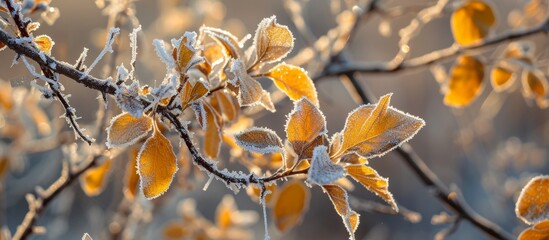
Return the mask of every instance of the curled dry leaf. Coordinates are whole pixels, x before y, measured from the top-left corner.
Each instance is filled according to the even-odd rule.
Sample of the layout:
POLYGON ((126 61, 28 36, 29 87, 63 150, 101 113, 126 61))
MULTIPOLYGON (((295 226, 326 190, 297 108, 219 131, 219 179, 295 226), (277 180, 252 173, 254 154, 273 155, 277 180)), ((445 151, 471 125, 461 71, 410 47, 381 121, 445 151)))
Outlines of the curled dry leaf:
POLYGON ((147 139, 141 148, 138 157, 138 171, 140 178, 140 186, 146 198, 151 199, 155 198, 166 192, 170 185, 177 170, 177 161, 176 156, 169 141, 160 131, 155 125, 152 136, 147 139))
POLYGON ((547 107, 548 105, 546 98, 549 92, 548 90, 549 86, 548 82, 544 75, 541 71, 536 69, 532 71, 528 70, 524 70, 522 75, 523 95, 527 98, 535 99, 538 106, 543 107, 547 107))
POLYGON ((273 130, 266 128, 261 128, 253 127, 235 135, 234 136, 237 144, 244 149, 249 151, 256 152, 264 154, 283 151, 283 146, 282 141, 278 135, 273 130))
POLYGON ((228 32, 220 29, 209 27, 203 27, 199 30, 204 33, 210 37, 223 46, 228 56, 232 57, 234 59, 239 59, 240 57, 240 49, 241 47, 238 40, 235 36, 228 32))
POLYGON ((530 180, 529 182, 522 190, 517 201, 515 210, 517 217, 524 221, 525 223, 529 224, 533 224, 541 221, 545 219, 549 219, 549 176, 539 176, 530 180))
POLYGON ((273 17, 263 19, 259 24, 254 37, 254 44, 256 48, 256 62, 272 62, 277 61, 285 57, 290 52, 293 47, 294 43, 293 35, 287 26, 281 25, 276 22, 276 16, 271 16, 273 17))
POLYGON ((462 45, 468 45, 476 43, 484 39, 488 35, 490 28, 494 26, 496 22, 496 18, 491 6, 482 1, 476 0, 468 0, 461 6, 454 11, 451 17, 451 25, 453 36, 456 42, 462 45))
POLYGON ((544 240, 549 239, 549 220, 545 220, 535 224, 535 225, 527 229, 526 229, 519 235, 518 240, 544 240))
POLYGON ((222 141, 222 135, 221 133, 222 129, 221 122, 218 115, 209 103, 205 103, 203 105, 206 117, 206 122, 204 140, 204 151, 205 155, 212 159, 216 159, 218 156, 222 141))
POLYGON ((128 156, 129 154, 129 160, 126 167, 126 172, 125 172, 123 192, 125 197, 129 200, 133 200, 137 194, 139 183, 139 178, 137 166, 137 160, 139 152, 139 148, 133 146, 129 151, 128 156))
POLYGON ((329 184, 344 176, 345 174, 345 169, 340 165, 336 164, 331 160, 329 155, 327 151, 327 147, 322 145, 315 148, 313 152, 313 156, 311 161, 311 165, 308 172, 308 182, 315 183, 321 185, 329 184))
POLYGON ((301 222, 304 214, 308 208, 310 194, 308 188, 303 184, 305 183, 295 180, 285 184, 278 192, 278 195, 274 204, 272 214, 277 229, 281 232, 286 232, 301 222))
POLYGON ((82 188, 84 192, 87 196, 96 196, 100 194, 104 188, 106 181, 107 181, 108 173, 110 169, 112 160, 110 158, 105 160, 102 164, 96 167, 90 169, 86 171, 80 179, 80 183, 82 188))
POLYGON ((142 116, 138 118, 134 117, 128 113, 122 113, 112 119, 110 125, 107 129, 107 140, 106 144, 109 148, 114 147, 124 147, 133 144, 148 134, 148 133, 152 128, 153 122, 151 118, 147 116, 142 116))
POLYGON ((512 85, 515 80, 515 76, 513 72, 512 71, 501 66, 495 66, 491 71, 491 75, 490 75, 492 87, 493 87, 494 91, 499 92, 509 89, 512 85))
POLYGON ((456 107, 463 107, 469 105, 481 93, 483 88, 484 68, 484 64, 473 56, 463 55, 457 59, 456 63, 451 70, 448 89, 444 98, 444 103, 449 106, 456 107))
POLYGON ((179 46, 173 49, 172 55, 176 61, 178 70, 184 72, 189 69, 189 68, 193 63, 193 58, 197 50, 195 47, 197 34, 194 32, 186 32, 179 42, 179 46))
POLYGON ((288 64, 282 63, 277 66, 269 73, 266 75, 273 80, 276 86, 287 95, 290 99, 294 101, 298 100, 303 97, 307 98, 317 106, 319 105, 316 89, 313 82, 304 69, 288 64))
POLYGON ((365 158, 378 157, 397 147, 408 140, 416 134, 425 124, 423 120, 414 116, 404 113, 389 106, 391 94, 382 97, 376 105, 365 105, 358 108, 348 115, 342 135, 341 146, 338 151, 332 154, 332 157, 336 156, 339 157, 349 153, 355 153, 365 158))
POLYGON ((346 167, 347 173, 354 179, 358 182, 362 184, 368 190, 373 192, 384 200, 397 212, 399 210, 397 205, 392 195, 388 189, 388 179, 382 177, 372 168, 368 166, 362 165, 351 165, 346 167))
POLYGON ((355 239, 354 234, 358 226, 359 222, 359 214, 352 210, 351 210, 349 202, 347 193, 342 187, 335 185, 323 185, 322 188, 327 193, 337 212, 342 218, 345 226, 350 235, 350 239, 355 239))
POLYGON ((258 104, 260 104, 264 94, 268 94, 262 87, 260 83, 249 75, 246 71, 244 65, 242 61, 232 59, 230 67, 229 76, 232 75, 233 79, 229 80, 232 85, 237 86, 239 90, 237 96, 240 106, 252 106, 258 104))
POLYGON ((52 49, 55 44, 54 42, 49 36, 45 35, 41 35, 34 38, 34 42, 39 50, 49 55, 50 54, 52 49))
POLYGON ((286 132, 288 141, 290 142, 296 154, 299 156, 305 151, 309 143, 313 142, 317 137, 326 133, 326 121, 324 116, 317 106, 308 99, 306 98, 302 98, 294 103, 294 108, 288 117, 286 124, 286 132))

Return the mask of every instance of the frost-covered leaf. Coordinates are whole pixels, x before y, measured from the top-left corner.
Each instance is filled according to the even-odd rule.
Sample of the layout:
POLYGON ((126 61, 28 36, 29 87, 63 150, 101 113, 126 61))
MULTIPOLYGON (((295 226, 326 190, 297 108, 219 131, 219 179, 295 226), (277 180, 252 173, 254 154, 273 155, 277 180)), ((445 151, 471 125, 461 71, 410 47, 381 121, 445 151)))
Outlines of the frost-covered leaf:
POLYGON ((484 68, 484 64, 473 56, 463 55, 456 60, 456 63, 451 70, 448 89, 444 98, 444 103, 449 106, 456 107, 463 107, 469 105, 477 96, 481 94, 483 88, 484 68))
POLYGON ((197 121, 202 129, 206 129, 207 125, 207 115, 206 110, 205 110, 203 101, 196 101, 191 104, 191 108, 195 114, 196 118, 197 121))
POLYGON ((454 11, 451 17, 451 24, 453 36, 456 42, 462 45, 469 45, 481 41, 488 35, 490 28, 494 26, 496 22, 496 18, 491 6, 482 1, 476 0, 471 0, 467 1, 454 11))
POLYGON ((200 99, 205 96, 209 93, 209 88, 206 82, 202 81, 197 81, 193 84, 190 83, 190 81, 186 81, 183 86, 183 89, 180 96, 183 108, 185 108, 190 104, 195 101, 200 99))
POLYGON ((86 195, 91 197, 96 196, 100 194, 104 188, 105 184, 106 183, 112 160, 110 158, 105 160, 102 164, 96 167, 90 169, 85 172, 80 179, 80 183, 83 190, 86 195))
POLYGON ((276 16, 271 16, 273 17, 263 19, 259 24, 254 37, 254 44, 256 47, 256 59, 260 62, 272 62, 277 61, 285 57, 290 52, 293 47, 294 43, 293 35, 287 26, 281 25, 276 22, 276 16))
POLYGON ((549 84, 542 71, 536 69, 532 71, 528 70, 524 70, 522 74, 523 95, 527 98, 535 99, 538 106, 544 108, 548 106, 547 97, 549 93, 549 84))
POLYGON ((525 223, 529 224, 533 224, 541 221, 545 219, 549 219, 549 176, 539 176, 530 180, 526 186, 522 190, 517 201, 515 210, 517 217, 524 221, 525 223))
POLYGON ((308 159, 313 157, 313 153, 315 148, 319 146, 324 146, 328 147, 329 146, 329 142, 328 138, 326 134, 322 134, 318 136, 314 139, 314 140, 307 144, 306 144, 304 149, 301 153, 301 156, 299 156, 303 159, 308 159))
POLYGON ((186 71, 198 60, 192 59, 195 58, 195 53, 199 50, 195 47, 196 43, 196 39, 197 35, 195 32, 186 32, 178 42, 178 46, 173 51, 174 58, 176 61, 179 71, 186 71))
POLYGON ((303 97, 306 97, 317 106, 319 105, 316 89, 313 82, 307 74, 307 72, 302 68, 291 65, 283 63, 273 69, 267 76, 271 78, 279 89, 288 95, 289 98, 294 101, 298 100, 303 97))
POLYGON ((388 189, 388 179, 382 177, 372 168, 368 166, 362 165, 350 165, 346 167, 348 175, 349 175, 358 182, 362 184, 368 190, 373 192, 387 202, 394 210, 398 212, 398 207, 392 195, 388 189))
POLYGON ((144 113, 144 107, 139 98, 140 92, 146 93, 150 89, 147 87, 142 91, 135 81, 133 84, 127 87, 119 87, 115 95, 115 100, 118 106, 124 111, 128 113, 137 118, 142 116, 144 113))
POLYGON ((238 117, 240 109, 237 100, 233 96, 226 92, 216 91, 212 95, 210 102, 214 108, 219 109, 224 119, 229 122, 235 121, 238 117))
POLYGON ((139 152, 139 148, 134 147, 128 151, 129 159, 127 163, 124 179, 124 183, 123 192, 125 197, 129 200, 133 200, 137 194, 139 183, 139 178, 137 166, 137 160, 139 152))
POLYGON ((41 35, 34 38, 34 42, 39 50, 49 55, 51 54, 51 51, 53 47, 55 44, 54 42, 49 36, 45 35, 41 35))
POLYGON ((497 67, 492 68, 490 76, 491 80, 492 88, 493 86, 494 91, 499 92, 504 91, 508 89, 512 86, 515 81, 516 78, 514 72, 504 67, 500 66, 495 66, 497 67))
POLYGON ((240 106, 252 106, 260 103, 264 94, 267 93, 263 89, 260 83, 249 75, 246 71, 245 67, 242 61, 233 59, 231 62, 229 73, 228 75, 232 77, 230 81, 231 84, 238 87, 239 91, 237 96, 240 106))
POLYGON ((345 175, 345 169, 341 166, 333 162, 328 154, 326 146, 321 145, 314 149, 310 168, 308 172, 308 182, 315 183, 320 185, 329 184, 342 177, 345 175))
POLYGON ((307 98, 302 98, 294 103, 294 108, 288 117, 286 125, 286 132, 288 141, 290 142, 295 152, 300 156, 304 151, 309 143, 313 142, 317 137, 326 133, 326 121, 324 116, 320 110, 307 98))
POLYGON ((279 231, 284 233, 300 223, 308 207, 310 195, 309 189, 304 184, 304 183, 298 180, 294 180, 285 184, 279 191, 273 207, 272 216, 276 226, 279 231))
POLYGON ((155 125, 152 136, 148 138, 141 148, 138 157, 138 171, 140 178, 140 186, 146 198, 151 199, 158 197, 167 191, 177 170, 177 160, 171 144, 167 138, 166 138, 155 125))
POLYGON ((355 239, 354 233, 358 226, 359 222, 359 214, 351 210, 349 203, 348 198, 347 192, 341 187, 336 185, 323 185, 322 188, 327 193, 337 212, 342 218, 345 226, 350 236, 350 239, 355 239))
MULTIPOLYGON (((265 195, 265 203, 267 206, 271 206, 273 202, 274 197, 277 193, 278 189, 276 185, 272 184, 268 185, 266 184, 265 186, 267 191, 271 192, 270 193, 265 195)), ((253 201, 259 202, 260 200, 261 189, 258 186, 254 185, 250 185, 247 189, 247 193, 253 201)))
POLYGON ((220 29, 209 27, 203 27, 199 30, 204 33, 216 41, 223 46, 228 55, 232 57, 234 59, 239 59, 240 57, 240 48, 241 48, 238 40, 235 36, 228 32, 220 29))
POLYGON ((138 118, 134 117, 128 113, 122 113, 112 119, 110 125, 107 129, 107 141, 106 143, 109 148, 114 147, 124 147, 133 144, 148 134, 148 133, 152 128, 152 119, 147 116, 143 116, 138 118))
POLYGON ((549 219, 537 223, 533 226, 527 229, 526 229, 519 235, 518 240, 545 240, 549 239, 549 219))
POLYGON ((204 108, 206 116, 206 121, 204 141, 204 151, 205 155, 212 159, 216 159, 218 157, 219 151, 222 141, 222 133, 221 135, 222 127, 222 123, 219 118, 219 117, 215 111, 211 106, 211 104, 204 104, 204 108))
POLYGON ((244 149, 249 151, 256 152, 264 154, 269 153, 278 152, 283 150, 283 146, 282 141, 278 135, 273 130, 266 128, 261 128, 253 127, 235 135, 234 136, 237 144, 244 149))
POLYGON ((378 157, 395 148, 415 135, 419 130, 425 124, 423 120, 414 116, 404 113, 389 106, 391 94, 382 97, 376 105, 364 105, 357 108, 348 115, 342 134, 341 146, 336 153, 331 153, 332 157, 336 156, 339 157, 345 154, 354 152, 362 157, 367 158, 378 157))

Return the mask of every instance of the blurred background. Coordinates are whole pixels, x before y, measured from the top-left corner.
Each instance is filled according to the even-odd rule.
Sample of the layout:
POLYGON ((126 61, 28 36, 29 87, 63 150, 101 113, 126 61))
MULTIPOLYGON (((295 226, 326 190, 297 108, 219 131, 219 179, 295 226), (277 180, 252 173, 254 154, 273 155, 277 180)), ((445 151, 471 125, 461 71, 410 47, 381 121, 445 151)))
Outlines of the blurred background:
MULTIPOLYGON (((377 96, 393 92, 392 105, 400 110, 423 118, 428 124, 409 142, 429 166, 447 185, 457 185, 472 209, 516 235, 527 226, 515 217, 514 204, 522 186, 533 176, 549 173, 549 140, 549 112, 525 101, 519 90, 494 94, 486 75, 483 94, 471 105, 463 109, 454 109, 444 105, 440 86, 427 67, 409 71, 383 74, 359 75, 360 83, 377 96), (488 118, 484 112, 488 107, 493 110, 488 118), (486 103, 488 98, 499 104, 486 103)), ((152 84, 163 79, 165 68, 152 52, 152 39, 157 38, 167 41, 174 37, 179 37, 186 31, 197 31, 202 24, 227 29, 240 38, 248 33, 253 34, 257 25, 263 18, 276 15, 278 23, 289 26, 296 39, 292 56, 308 44, 296 29, 282 1, 197 1, 135 1, 136 15, 144 29, 144 38, 139 38, 137 77, 142 82, 152 84)), ((446 210, 394 152, 380 158, 370 159, 370 163, 381 175, 390 179, 389 189, 400 205, 421 215, 421 221, 413 224, 402 217, 361 211, 361 222, 356 233, 357 239, 432 239, 436 233, 450 225, 432 225, 432 217, 446 210)), ((95 239, 102 239, 122 196, 121 186, 126 158, 119 158, 104 190, 99 196, 88 198, 76 183, 57 198, 38 221, 38 225, 46 227, 47 235, 32 235, 31 239, 80 239, 85 231, 95 239)), ((54 0, 51 5, 59 8, 61 15, 54 25, 43 24, 36 34, 48 34, 56 42, 52 54, 56 59, 74 63, 84 47, 90 48, 88 62, 102 50, 108 19, 92 0, 77 1, 54 0)), ((0 222, 14 232, 28 210, 25 194, 34 191, 36 186, 48 187, 58 176, 61 168, 61 150, 57 149, 49 152, 21 157, 22 164, 4 175, 0 222)), ((392 19, 384 19, 375 15, 362 25, 347 50, 350 57, 358 61, 389 61, 398 52, 398 30, 407 25, 418 11, 411 12, 392 19)), ((171 187, 161 208, 155 209, 154 220, 137 230, 137 239, 157 239, 162 237, 163 228, 168 221, 180 218, 176 209, 182 199, 192 198, 196 200, 196 211, 213 221, 216 207, 225 194, 233 193, 221 183, 214 180, 205 192, 201 186, 187 193, 171 187)), ((348 234, 329 200, 318 187, 313 187, 309 209, 301 224, 284 235, 277 234, 271 225, 270 230, 272 239, 346 239, 348 234)), ((348 112, 358 107, 337 78, 325 78, 316 83, 322 110, 326 116, 330 135, 342 129, 348 112)), ((453 42, 448 15, 429 22, 410 44, 412 57, 450 46, 453 42)), ((303 17, 314 36, 321 36, 337 24, 332 11, 339 1, 315 0, 304 2, 303 17)), ((83 124, 93 122, 95 118, 97 93, 62 77, 61 81, 72 95, 70 99, 83 124)), ((22 64, 10 66, 15 54, 8 49, 0 52, 0 66, 1 78, 15 86, 26 85, 31 77, 22 64)), ((508 21, 510 13, 521 9, 530 1, 524 0, 492 0, 492 4, 497 12, 498 21, 494 35, 515 28, 508 21)), ((292 107, 291 101, 285 99, 277 105, 277 112, 263 114, 255 121, 255 125, 269 127, 283 137, 285 120, 292 107)), ((447 239, 488 239, 485 235, 466 221, 462 221, 457 231, 447 239)), ((256 211, 261 220, 261 206, 251 200, 242 190, 235 198, 239 209, 256 211)), ((129 63, 129 46, 127 37, 132 28, 122 26, 119 62, 129 63)), ((549 57, 547 49, 549 41, 545 34, 530 37, 542 59, 549 57)), ((435 1, 382 0, 384 7, 433 5, 435 1)), ((381 202, 376 196, 358 186, 350 195, 359 199, 381 202)), ((54 120, 61 114, 58 103, 41 103, 54 120)), ((259 221, 252 228, 255 240, 263 238, 263 224, 259 221)), ((489 60, 504 45, 480 55, 489 60)), ((452 66, 453 60, 441 65, 447 70, 452 66)), ((340 1, 339 8, 346 9, 345 3, 340 1)), ((548 70, 546 65, 542 70, 547 74, 548 70)), ((10 151, 6 146, 1 151, 10 151)))

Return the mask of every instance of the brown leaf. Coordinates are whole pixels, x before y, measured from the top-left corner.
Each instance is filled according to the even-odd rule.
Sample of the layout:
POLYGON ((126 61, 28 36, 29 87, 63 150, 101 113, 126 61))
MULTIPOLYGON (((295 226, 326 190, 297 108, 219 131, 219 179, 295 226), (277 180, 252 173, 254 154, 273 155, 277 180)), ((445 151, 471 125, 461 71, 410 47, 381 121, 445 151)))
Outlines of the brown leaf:
POLYGON ((212 95, 210 102, 215 108, 220 110, 224 119, 229 122, 235 121, 238 117, 240 109, 240 108, 237 101, 232 95, 227 92, 219 91, 215 91, 212 95))
POLYGON ((272 62, 277 61, 285 57, 290 52, 293 47, 294 41, 292 33, 286 26, 276 23, 276 16, 271 16, 273 17, 263 19, 259 24, 254 37, 254 44, 256 47, 256 61, 261 62, 272 62))
POLYGON ((346 228, 350 236, 350 239, 355 239, 354 233, 358 226, 359 220, 359 214, 351 210, 348 199, 347 193, 344 189, 339 186, 335 185, 323 185, 322 188, 327 193, 335 208, 337 212, 342 218, 346 228))
POLYGON ((463 107, 469 105, 476 97, 482 93, 484 73, 484 64, 473 56, 461 55, 457 60, 451 71, 449 82, 448 91, 444 98, 444 103, 449 106, 456 107, 463 107))
POLYGON ((237 134, 234 136, 238 145, 244 149, 249 151, 256 152, 264 154, 276 152, 283 151, 283 146, 282 141, 278 135, 273 130, 266 128, 261 128, 253 127, 237 134))
POLYGON ((389 94, 382 97, 376 105, 363 105, 351 112, 347 118, 345 126, 343 130, 341 146, 337 152, 331 155, 339 158, 347 153, 353 152, 365 158, 377 157, 382 155, 395 148, 415 135, 419 130, 425 124, 423 120, 414 116, 404 113, 389 106, 390 99, 391 95, 389 94))
POLYGON ((304 214, 308 208, 310 194, 308 189, 300 180, 295 180, 285 184, 279 191, 273 207, 272 215, 277 229, 281 232, 286 232, 301 222, 304 214))
POLYGON ((80 179, 80 183, 83 190, 86 195, 91 197, 96 196, 100 194, 104 188, 110 168, 112 159, 106 159, 101 165, 92 168, 88 170, 84 173, 80 179))
POLYGON ((287 95, 291 100, 296 101, 303 97, 306 97, 317 106, 319 105, 316 89, 313 82, 309 77, 304 69, 291 65, 284 63, 277 65, 270 73, 266 75, 273 80, 276 86, 287 95))
POLYGON ((387 202, 394 210, 398 212, 398 207, 392 195, 388 189, 388 179, 382 177, 372 168, 368 166, 362 165, 350 165, 346 167, 346 169, 348 174, 354 179, 358 182, 362 184, 368 190, 373 192, 387 202))
POLYGON ((209 27, 203 27, 199 30, 209 36, 217 42, 223 46, 226 52, 231 58, 235 59, 239 59, 240 57, 240 49, 241 47, 238 40, 235 36, 228 32, 220 29, 209 27))
POLYGON ((204 103, 204 108, 206 116, 206 121, 204 141, 204 151, 205 155, 212 159, 216 159, 218 157, 219 151, 222 141, 222 136, 221 132, 222 130, 221 121, 219 121, 219 117, 215 111, 210 104, 204 103))
POLYGON ((462 45, 468 45, 476 43, 484 39, 488 35, 490 28, 494 26, 496 22, 496 17, 491 7, 485 2, 477 0, 468 0, 461 6, 454 11, 451 17, 451 25, 454 38, 456 42, 462 45))
POLYGON ((524 221, 525 223, 529 224, 533 224, 549 218, 549 176, 539 176, 530 180, 526 186, 522 190, 517 201, 515 210, 517 217, 524 221))
POLYGON ((109 148, 116 147, 124 147, 133 144, 148 134, 148 133, 152 128, 153 123, 151 118, 147 116, 143 116, 139 118, 134 117, 128 113, 122 113, 112 119, 110 125, 107 129, 107 140, 106 144, 109 148))
POLYGON ((303 98, 294 103, 294 108, 288 117, 286 125, 286 132, 288 141, 291 143, 294 150, 298 156, 301 156, 308 144, 314 141, 317 137, 326 133, 326 121, 324 116, 320 110, 309 100, 307 98, 303 98))
POLYGON ((193 84, 190 83, 190 81, 186 81, 183 86, 183 89, 181 93, 181 100, 183 108, 184 109, 188 107, 188 105, 200 99, 205 96, 209 93, 209 89, 207 83, 203 81, 198 80, 193 84))
POLYGON ((262 87, 260 83, 249 75, 248 74, 245 69, 242 61, 231 59, 230 69, 228 74, 233 78, 229 81, 233 85, 239 88, 238 96, 237 96, 240 106, 251 106, 259 104, 262 99, 263 95, 266 94, 262 87))
POLYGON ((155 126, 152 136, 148 138, 142 146, 138 158, 138 171, 140 178, 140 186, 146 198, 151 199, 158 197, 167 191, 177 170, 177 161, 176 156, 168 139, 155 126))
POLYGON ((519 235, 518 240, 545 240, 549 239, 549 220, 545 220, 535 224, 535 225, 527 229, 526 229, 519 235))
POLYGON ((194 32, 186 32, 182 38, 177 49, 173 49, 178 51, 175 58, 179 71, 185 72, 193 63, 191 61, 195 55, 195 54, 197 50, 194 45, 196 41, 196 33, 194 32))

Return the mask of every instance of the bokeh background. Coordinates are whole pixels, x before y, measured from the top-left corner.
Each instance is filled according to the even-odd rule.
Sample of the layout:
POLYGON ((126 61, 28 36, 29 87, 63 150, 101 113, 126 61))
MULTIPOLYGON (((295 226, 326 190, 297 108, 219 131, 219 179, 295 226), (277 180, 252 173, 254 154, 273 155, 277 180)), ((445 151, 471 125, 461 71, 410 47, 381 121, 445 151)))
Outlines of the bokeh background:
MULTIPOLYGON (((549 155, 546 151, 549 146, 549 112, 525 101, 519 90, 493 96, 501 105, 492 119, 483 119, 483 105, 493 89, 487 83, 482 95, 469 107, 457 111, 443 104, 440 86, 426 67, 412 71, 360 76, 361 82, 370 91, 378 96, 392 92, 392 106, 422 118, 428 123, 410 142, 420 156, 445 183, 458 186, 471 208, 516 235, 526 226, 515 217, 514 204, 519 190, 531 176, 549 173, 549 155)), ((293 54, 308 44, 297 32, 282 2, 249 0, 218 2, 210 0, 202 1, 182 1, 176 4, 181 8, 166 8, 169 1, 135 1, 137 16, 145 31, 145 42, 141 37, 137 77, 148 84, 163 80, 164 68, 159 60, 150 53, 152 39, 159 38, 165 40, 182 35, 184 31, 197 30, 203 19, 207 24, 229 28, 239 37, 252 33, 263 18, 276 15, 279 23, 289 26, 296 38, 293 54), (201 18, 213 10, 219 18, 201 18)), ((370 164, 383 176, 390 179, 390 190, 399 204, 422 215, 420 223, 411 223, 398 216, 361 212, 361 222, 356 235, 359 239, 432 239, 435 234, 449 225, 431 225, 431 217, 446 210, 395 153, 390 153, 380 158, 370 160, 370 164)), ((80 239, 85 231, 96 239, 102 239, 122 194, 121 190, 124 164, 119 163, 110 177, 109 184, 100 196, 88 198, 76 183, 62 194, 39 220, 38 224, 47 227, 46 235, 34 235, 32 239, 80 239)), ((60 9, 61 15, 53 27, 44 23, 37 33, 50 35, 56 43, 52 55, 61 61, 74 62, 84 47, 90 48, 90 60, 98 54, 103 44, 107 19, 92 0, 56 0, 51 4, 60 9)), ((61 164, 60 149, 36 156, 26 156, 23 168, 9 172, 3 181, 4 191, 0 197, 2 202, 0 222, 14 232, 28 208, 24 194, 35 190, 35 186, 48 187, 58 176, 61 164)), ((309 209, 301 224, 284 235, 277 234, 271 225, 272 239, 346 239, 348 234, 328 199, 318 187, 313 187, 309 209)), ((376 16, 361 26, 347 51, 352 59, 362 61, 388 61, 397 53, 399 29, 407 25, 414 16, 412 12, 389 21, 393 32, 387 37, 380 34, 379 25, 382 20, 376 16)), ((186 198, 194 198, 197 202, 197 211, 209 219, 214 219, 215 208, 225 194, 233 193, 221 183, 214 180, 206 192, 199 188, 190 192, 175 191, 161 209, 157 209, 153 221, 138 231, 138 239, 159 239, 166 221, 178 218, 177 203, 186 198)), ((326 116, 330 135, 342 129, 347 113, 358 107, 337 78, 326 78, 316 83, 322 109, 326 116)), ((411 43, 412 57, 449 46, 453 43, 448 15, 430 22, 411 43)), ((330 9, 332 2, 327 0, 306 1, 303 16, 314 35, 320 36, 336 24, 330 9)), ((97 108, 96 93, 75 84, 69 79, 61 78, 83 123, 93 122, 97 108)), ((7 50, 0 53, 0 68, 1 78, 15 85, 26 85, 30 77, 22 64, 10 67, 14 53, 7 50)), ((285 99, 277 107, 277 113, 262 115, 255 124, 273 129, 283 137, 285 118, 293 106, 285 99)), ((524 6, 528 0, 492 0, 498 16, 496 34, 512 29, 507 21, 509 13, 524 6)), ((486 239, 483 233, 463 220, 457 231, 448 239, 486 239)), ((261 214, 261 206, 251 201, 244 191, 234 196, 240 209, 253 210, 261 214)), ((546 47, 549 43, 548 37, 541 34, 528 38, 535 43, 542 59, 549 57, 546 47)), ((388 7, 435 3, 431 1, 390 0, 383 4, 388 7)), ((358 187, 351 195, 361 199, 381 202, 375 195, 358 187)), ((127 37, 121 41, 121 55, 118 61, 128 61, 127 37)), ((255 238, 263 239, 263 226, 259 220, 253 227, 255 238)), ((52 116, 59 113, 54 106, 45 105, 52 116)), ((494 51, 488 51, 483 57, 490 58, 494 51)), ((126 26, 121 35, 126 36, 129 32, 126 26)), ((452 65, 450 61, 442 65, 447 69, 452 65)))

